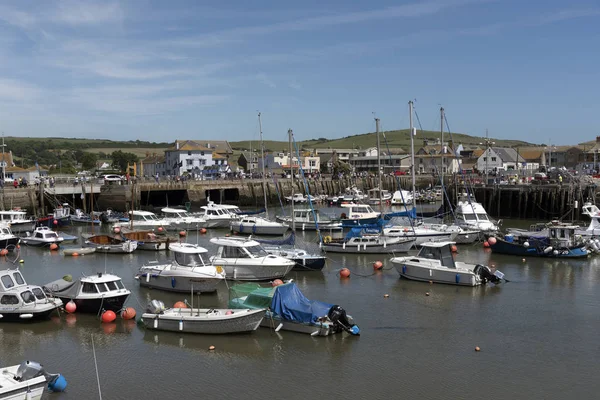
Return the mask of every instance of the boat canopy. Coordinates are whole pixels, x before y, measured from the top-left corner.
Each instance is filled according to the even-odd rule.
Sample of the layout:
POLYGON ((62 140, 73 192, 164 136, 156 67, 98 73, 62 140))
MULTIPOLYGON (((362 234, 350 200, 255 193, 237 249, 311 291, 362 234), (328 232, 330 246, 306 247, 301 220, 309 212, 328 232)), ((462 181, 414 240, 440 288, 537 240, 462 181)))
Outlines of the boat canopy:
POLYGON ((319 301, 307 299, 299 289, 294 282, 276 286, 270 307, 273 313, 282 317, 282 319, 304 323, 314 323, 321 317, 326 316, 333 305, 319 301))
POLYGON ((430 243, 424 243, 422 246, 420 251, 417 256, 418 257, 429 259, 438 260, 440 261, 442 266, 449 268, 456 268, 453 256, 450 247, 454 242, 432 242, 430 243))
POLYGON ((293 231, 287 238, 280 240, 274 240, 262 239, 254 238, 254 240, 262 244, 273 245, 278 245, 280 246, 285 245, 289 245, 291 246, 295 244, 295 234, 293 231))

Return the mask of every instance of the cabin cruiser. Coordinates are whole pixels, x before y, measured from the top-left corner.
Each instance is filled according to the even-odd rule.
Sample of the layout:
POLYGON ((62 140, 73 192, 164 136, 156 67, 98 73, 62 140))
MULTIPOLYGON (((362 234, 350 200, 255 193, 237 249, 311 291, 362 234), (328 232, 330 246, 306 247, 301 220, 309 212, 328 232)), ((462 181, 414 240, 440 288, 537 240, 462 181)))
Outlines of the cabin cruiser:
POLYGON ((394 237, 411 238, 415 240, 415 245, 419 246, 426 242, 447 241, 453 241, 459 233, 456 231, 448 230, 446 225, 441 230, 435 229, 430 226, 416 223, 412 226, 408 225, 400 226, 402 225, 387 227, 383 227, 383 234, 387 236, 394 237))
POLYGON ((444 241, 446 242, 431 242, 423 244, 420 251, 417 256, 394 257, 390 260, 394 265, 401 277, 412 280, 467 286, 476 286, 490 282, 496 284, 501 282, 504 276, 501 272, 495 271, 493 274, 488 266, 478 265, 463 262, 455 261, 450 248, 455 242, 444 241))
POLYGON ((402 190, 398 190, 393 193, 391 200, 391 205, 412 205, 413 203, 413 195, 410 191, 402 190))
POLYGON ((342 201, 350 202, 359 201, 365 200, 367 197, 362 191, 355 186, 351 187, 346 188, 344 195, 343 193, 342 201))
POLYGON ((343 239, 336 239, 326 235, 323 239, 322 249, 327 252, 342 253, 356 253, 371 254, 400 252, 407 252, 416 243, 414 238, 391 237, 378 233, 368 233, 368 231, 360 228, 352 228, 343 239))
POLYGON ((458 201, 455 211, 456 219, 456 223, 460 226, 470 230, 477 230, 486 233, 498 232, 499 228, 497 223, 490 219, 484 207, 473 199, 470 195, 463 194, 462 199, 458 201))
POLYGON ((386 204, 387 202, 391 202, 392 197, 393 197, 391 193, 387 190, 380 190, 379 188, 376 188, 368 190, 368 200, 369 204, 373 205, 377 205, 381 202, 381 203, 386 204))
POLYGON ((99 272, 95 275, 89 276, 83 276, 77 280, 73 280, 71 276, 67 275, 60 279, 46 284, 43 288, 45 292, 49 295, 60 298, 65 305, 72 300, 75 303, 77 312, 100 314, 103 310, 117 312, 122 310, 125 302, 129 296, 131 292, 125 288, 120 277, 112 274, 99 272))
POLYGON ((198 230, 207 226, 206 220, 202 217, 194 216, 185 210, 181 209, 167 207, 160 209, 164 216, 164 220, 169 222, 171 227, 175 229, 192 230, 198 230))
POLYGON ((258 242, 262 244, 264 248, 268 253, 292 260, 296 263, 293 269, 296 270, 309 271, 322 270, 325 265, 326 257, 319 254, 312 254, 302 249, 295 248, 295 232, 292 232, 288 237, 282 240, 277 240, 255 239, 258 242))
POLYGON ((286 196, 285 198, 286 200, 291 202, 292 201, 295 203, 306 203, 308 200, 308 198, 302 194, 300 193, 296 193, 292 196, 286 196))
POLYGON ((63 302, 59 299, 52 298, 45 295, 41 287, 27 284, 24 279, 21 273, 18 269, 6 269, 0 271, 0 322, 15 321, 24 321, 48 318, 52 312, 63 305, 63 302))
POLYGON ((371 206, 365 204, 345 203, 341 204, 341 206, 344 210, 341 216, 342 227, 351 227, 361 225, 376 224, 381 214, 381 213, 374 211, 371 206))
POLYGON ((36 223, 35 219, 31 218, 27 218, 27 214, 25 211, 17 210, 7 210, 3 211, 0 211, 0 225, 7 224, 11 229, 12 233, 18 233, 31 232, 35 227, 36 223))
POLYGON ((11 229, 6 225, 0 225, 0 249, 7 249, 11 252, 18 244, 20 239, 12 233, 11 229))
POLYGON ((130 218, 130 222, 119 222, 112 226, 114 227, 122 227, 145 228, 159 228, 166 229, 170 224, 169 220, 163 219, 159 219, 156 214, 148 211, 134 210, 129 213, 130 218))
POLYGON ((342 223, 338 220, 333 220, 329 217, 322 214, 316 209, 313 210, 309 209, 295 209, 293 212, 293 216, 276 216, 276 220, 286 224, 290 227, 292 227, 292 218, 295 226, 295 229, 304 231, 307 230, 316 230, 318 225, 319 230, 342 230, 342 223), (316 216, 316 222, 314 221, 316 216))
POLYGON ((193 290, 195 292, 213 292, 217 290, 217 286, 221 281, 225 279, 225 272, 221 266, 216 267, 209 262, 207 255, 208 251, 204 248, 194 244, 186 243, 175 243, 170 245, 170 250, 174 255, 174 260, 166 264, 160 264, 156 261, 151 261, 140 268, 135 278, 139 280, 141 286, 168 291, 189 293, 193 290))
POLYGON ((51 374, 46 372, 41 364, 36 362, 27 360, 18 365, 4 367, 0 367, 0 399, 5 400, 41 400, 47 389, 53 392, 61 392, 65 390, 67 386, 67 382, 61 374, 51 374))
POLYGON ((219 246, 215 256, 211 257, 210 260, 213 264, 224 268, 227 280, 246 280, 251 281, 270 280, 284 277, 295 265, 294 261, 278 256, 269 254, 257 241, 248 238, 234 237, 217 237, 210 240, 211 243, 219 246))
POLYGON ((245 216, 240 219, 242 220, 230 221, 230 229, 232 232, 253 234, 260 235, 283 235, 289 228, 288 226, 280 222, 272 221, 262 217, 254 216, 245 216))
POLYGON ((64 240, 64 238, 60 236, 54 231, 47 227, 43 226, 35 229, 33 233, 27 232, 26 236, 21 238, 21 242, 27 245, 31 246, 40 247, 49 246, 52 244, 60 245, 64 240))
POLYGON ((229 228, 232 221, 237 221, 242 217, 236 212, 240 209, 235 206, 220 205, 210 201, 206 206, 201 206, 202 211, 199 215, 206 220, 206 226, 209 228, 229 228))

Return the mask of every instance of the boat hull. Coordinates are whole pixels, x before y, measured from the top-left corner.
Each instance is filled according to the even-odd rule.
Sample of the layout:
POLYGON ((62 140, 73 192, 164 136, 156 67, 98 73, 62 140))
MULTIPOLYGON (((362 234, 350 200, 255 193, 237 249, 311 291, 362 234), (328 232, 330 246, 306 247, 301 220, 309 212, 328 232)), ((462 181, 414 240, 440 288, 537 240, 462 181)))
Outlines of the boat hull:
POLYGON ((225 334, 251 332, 257 329, 264 317, 265 313, 265 309, 251 310, 218 310, 220 315, 211 315, 208 309, 176 309, 172 309, 162 314, 143 313, 142 317, 143 323, 149 329, 177 332, 204 334, 225 334), (224 315, 228 311, 235 311, 230 315, 224 315), (200 315, 196 316, 196 311, 200 311, 200 315))
POLYGON ((379 221, 379 216, 375 217, 369 218, 345 219, 341 219, 342 227, 345 228, 349 228, 364 225, 370 225, 377 224, 378 219, 379 221))
POLYGON ((294 265, 282 265, 278 266, 258 265, 244 265, 240 264, 232 265, 219 264, 218 261, 214 263, 220 265, 224 268, 226 274, 225 276, 227 280, 254 281, 263 281, 283 278, 286 274, 290 272, 294 265))
POLYGON ((53 244, 55 244, 59 246, 64 241, 62 240, 50 240, 52 241, 44 240, 38 240, 31 238, 21 238, 21 243, 22 243, 28 246, 37 247, 47 247, 53 244))
POLYGON ((16 388, 6 387, 0 388, 0 400, 41 400, 48 384, 43 376, 28 380, 20 384, 16 388))
POLYGON ((122 310, 125 303, 129 296, 129 293, 116 296, 101 298, 80 298, 70 299, 72 298, 59 297, 63 302, 64 305, 73 300, 77 307, 76 312, 81 313, 92 313, 96 314, 103 310, 117 312, 122 310))
POLYGON ((289 228, 285 225, 275 226, 269 226, 253 225, 245 224, 239 223, 241 224, 231 224, 230 228, 232 232, 235 232, 245 234, 270 235, 275 235, 280 236, 286 233, 289 228))
MULTIPOLYGON (((30 312, 26 311, 12 312, 3 310, 0 307, 0 315, 2 315, 2 318, 0 318, 0 322, 30 322, 44 320, 48 319, 52 313, 54 313, 58 306, 54 306, 44 310, 42 311, 34 311, 30 312), (32 315, 31 317, 23 318, 22 315, 32 315)), ((1 396, 0 399, 4 399, 1 396)))
POLYGON ((340 253, 366 254, 392 253, 396 252, 400 253, 404 252, 408 252, 414 243, 414 240, 406 240, 391 244, 370 244, 368 243, 356 245, 344 245, 344 243, 338 243, 332 242, 322 245, 322 249, 327 252, 340 253))
POLYGON ((554 250, 546 253, 543 249, 532 246, 526 247, 524 245, 516 243, 510 243, 497 237, 495 244, 490 245, 491 251, 495 253, 520 256, 525 257, 531 256, 551 258, 584 258, 588 257, 588 251, 581 247, 583 246, 569 248, 557 249, 558 254, 554 254, 554 250))
POLYGON ((309 256, 305 257, 297 257, 291 258, 296 264, 294 265, 293 270, 298 271, 319 271, 323 269, 326 261, 326 257, 318 256, 309 256))
POLYGON ((31 221, 15 222, 11 222, 10 224, 10 228, 12 232, 16 234, 21 233, 31 232, 35 229, 36 223, 36 221, 32 220, 31 221))
POLYGON ((445 268, 435 268, 424 266, 415 265, 408 262, 399 263, 392 261, 395 265, 396 269, 402 278, 418 281, 438 283, 449 284, 463 286, 476 286, 481 283, 475 273, 469 271, 445 268))
POLYGON ((454 240, 456 244, 470 244, 475 242, 479 240, 480 238, 480 232, 478 231, 472 231, 470 232, 461 232, 457 234, 454 240))
POLYGON ((91 254, 96 252, 96 249, 92 247, 88 247, 86 248, 74 248, 64 249, 63 252, 64 255, 71 256, 75 254, 80 255, 84 255, 91 254))
POLYGON ((173 292, 177 292, 190 293, 193 288, 194 293, 211 293, 216 291, 219 283, 222 279, 209 278, 173 276, 154 274, 150 272, 139 273, 136 278, 139 279, 140 286, 155 289, 173 292))
POLYGON ((13 237, 15 238, 11 238, 1 239, 0 242, 0 248, 4 249, 10 246, 11 246, 11 248, 19 244, 20 239, 17 237, 13 237))
POLYGON ((206 227, 209 228, 229 228, 230 224, 232 220, 230 219, 208 219, 206 223, 206 227))

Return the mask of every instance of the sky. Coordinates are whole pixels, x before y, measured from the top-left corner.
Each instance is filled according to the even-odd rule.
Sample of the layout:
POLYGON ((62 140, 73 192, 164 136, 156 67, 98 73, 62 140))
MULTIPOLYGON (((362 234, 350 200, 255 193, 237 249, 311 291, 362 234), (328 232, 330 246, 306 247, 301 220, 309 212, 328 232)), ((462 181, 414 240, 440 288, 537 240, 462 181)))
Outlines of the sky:
POLYGON ((259 138, 257 113, 261 111, 264 139, 287 140, 287 129, 293 129, 297 141, 320 137, 333 138, 375 131, 374 115, 380 118, 383 131, 409 127, 407 101, 413 100, 423 129, 439 130, 439 106, 444 106, 451 131, 474 135, 510 139, 520 139, 536 143, 571 144, 592 140, 599 134, 600 80, 600 3, 589 0, 558 1, 486 0, 307 1, 242 1, 212 2, 196 0, 66 1, 0 0, 0 132, 7 136, 78 137, 123 140, 173 141, 177 139, 207 139, 246 140, 259 138))

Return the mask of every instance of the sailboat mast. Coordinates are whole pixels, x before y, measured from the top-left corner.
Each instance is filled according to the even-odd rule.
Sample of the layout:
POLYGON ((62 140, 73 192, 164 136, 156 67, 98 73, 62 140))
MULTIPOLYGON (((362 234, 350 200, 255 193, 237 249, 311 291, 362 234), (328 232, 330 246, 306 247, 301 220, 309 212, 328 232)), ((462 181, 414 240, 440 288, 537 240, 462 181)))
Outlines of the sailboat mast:
POLYGON ((292 232, 295 232, 295 226, 294 205, 295 201, 294 196, 294 181, 293 160, 292 153, 293 155, 292 148, 293 132, 290 128, 288 131, 289 143, 289 162, 291 174, 291 205, 292 227, 292 232))
POLYGON ((413 203, 413 207, 415 206, 416 198, 416 174, 415 167, 414 144, 414 136, 416 136, 416 131, 413 125, 413 103, 412 99, 409 103, 409 116, 410 128, 411 150, 411 158, 412 180, 412 187, 413 203))
POLYGON ((444 170, 445 162, 444 164, 445 159, 444 154, 445 156, 444 135, 444 109, 442 106, 440 109, 440 116, 441 120, 440 124, 441 138, 441 176, 442 194, 441 192, 442 207, 444 207, 444 170))
POLYGON ((382 183, 381 158, 380 151, 381 153, 380 138, 380 119, 375 117, 376 126, 377 148, 378 173, 379 203, 379 210, 381 215, 383 215, 382 194, 382 183))
POLYGON ((91 222, 91 230, 92 236, 94 233, 94 204, 93 185, 93 179, 91 179, 90 182, 91 202, 91 210, 90 214, 91 222))
POLYGON ((267 219, 269 218, 268 211, 267 197, 266 190, 267 186, 266 181, 265 167, 264 148, 262 129, 261 114, 259 111, 258 115, 259 127, 261 146, 262 171, 262 182, 264 199, 265 209, 265 215, 267 219))

